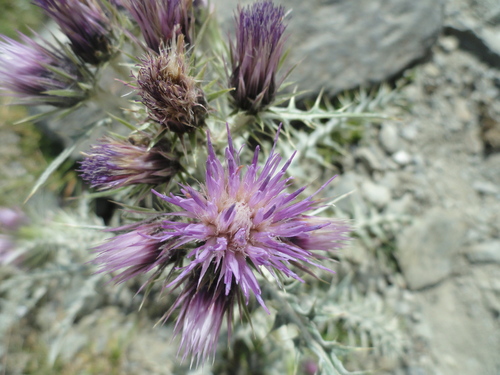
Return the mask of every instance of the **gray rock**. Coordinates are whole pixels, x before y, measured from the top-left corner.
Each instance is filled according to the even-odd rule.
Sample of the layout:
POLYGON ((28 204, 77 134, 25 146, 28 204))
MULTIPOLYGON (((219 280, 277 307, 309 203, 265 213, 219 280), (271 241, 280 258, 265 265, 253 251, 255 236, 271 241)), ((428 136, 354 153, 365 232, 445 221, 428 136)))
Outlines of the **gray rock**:
POLYGON ((485 242, 478 244, 474 245, 467 249, 466 256, 469 261, 473 263, 489 263, 493 262, 496 263, 500 263, 500 240, 495 240, 493 241, 485 242))
POLYGON ((359 176, 352 172, 347 172, 334 180, 335 193, 339 196, 346 194, 350 194, 334 204, 344 212, 352 214, 354 211, 354 206, 358 206, 358 209, 361 208, 362 212, 366 212, 367 210, 366 204, 362 200, 358 190, 358 186, 359 176))
POLYGON ((499 191, 498 187, 494 184, 488 181, 475 181, 472 185, 473 188, 480 193, 485 194, 497 194, 500 192, 499 191))
MULTIPOLYGON (((297 82, 300 89, 316 91, 323 87, 330 95, 344 90, 387 80, 426 55, 436 39, 441 29, 443 13, 443 0, 422 0, 418 1, 406 0, 313 0, 305 2, 298 0, 274 0, 285 6, 287 10, 293 9, 289 22, 288 30, 290 37, 287 44, 291 49, 290 63, 300 63, 292 73, 291 80, 297 82)), ((221 25, 227 25, 226 30, 231 29, 236 2, 232 0, 213 0, 221 25)), ((240 2, 245 5, 253 1, 245 0, 240 2)))
POLYGON ((439 43, 442 49, 447 52, 452 52, 454 51, 458 48, 459 44, 459 39, 453 36, 445 36, 440 39, 439 43))
POLYGON ((451 274, 455 257, 463 243, 466 227, 460 215, 441 209, 433 209, 419 219, 412 225, 404 230, 397 238, 398 258, 400 266, 411 290, 420 289, 437 283, 451 274))
POLYGON ((482 27, 467 20, 459 25, 449 25, 445 28, 447 33, 458 38, 460 42, 460 48, 468 51, 473 54, 486 63, 492 66, 498 66, 500 63, 500 42, 498 39, 498 28, 491 29, 487 27, 482 27))
POLYGON ((407 370, 407 375, 428 375, 429 373, 427 370, 422 367, 418 366, 409 366, 407 370))
POLYGON ((391 196, 390 190, 386 187, 381 185, 376 184, 369 180, 366 180, 362 185, 363 194, 367 200, 380 209, 385 207, 389 203, 391 196))
POLYGON ((418 134, 418 131, 416 127, 412 124, 411 124, 402 128, 401 132, 401 136, 405 139, 409 141, 414 141, 416 138, 418 134))
POLYGON ((390 123, 385 123, 382 127, 379 133, 379 139, 380 143, 384 150, 390 154, 392 154, 400 149, 401 145, 396 126, 390 123))
POLYGON ((355 151, 355 158, 359 160, 367 167, 369 172, 376 170, 383 170, 384 168, 382 164, 380 155, 376 155, 371 149, 365 147, 361 147, 355 151))
POLYGON ((410 163, 412 160, 411 156, 405 151, 403 150, 401 150, 393 154, 392 158, 395 162, 401 166, 404 166, 410 163))
POLYGON ((412 205, 413 205, 413 199, 411 194, 409 193, 405 193, 401 198, 396 200, 392 200, 387 206, 386 212, 395 215, 401 215, 408 214, 412 205))

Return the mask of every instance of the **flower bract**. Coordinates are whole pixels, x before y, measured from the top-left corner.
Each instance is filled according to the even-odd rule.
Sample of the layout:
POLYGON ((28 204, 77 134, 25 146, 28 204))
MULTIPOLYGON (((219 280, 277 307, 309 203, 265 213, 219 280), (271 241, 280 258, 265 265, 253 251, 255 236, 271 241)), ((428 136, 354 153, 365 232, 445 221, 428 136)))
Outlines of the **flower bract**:
POLYGON ((270 1, 259 1, 247 7, 239 8, 236 18, 236 38, 230 45, 231 75, 230 73, 229 85, 235 89, 231 91, 234 107, 253 113, 257 113, 272 103, 281 83, 276 77, 279 64, 282 57, 285 38, 283 34, 286 28, 284 21, 285 14, 283 6, 276 6, 270 1))

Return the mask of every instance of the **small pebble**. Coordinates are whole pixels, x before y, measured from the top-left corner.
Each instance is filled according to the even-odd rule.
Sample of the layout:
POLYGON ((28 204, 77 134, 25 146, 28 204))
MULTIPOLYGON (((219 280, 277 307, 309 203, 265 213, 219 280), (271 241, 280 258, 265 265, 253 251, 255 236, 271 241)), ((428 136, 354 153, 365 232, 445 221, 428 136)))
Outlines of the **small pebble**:
POLYGON ((400 149, 401 146, 396 127, 392 124, 384 124, 381 129, 379 133, 379 139, 380 143, 383 148, 387 153, 392 154, 400 149))
POLYGON ((395 162, 401 166, 404 166, 410 163, 411 161, 412 160, 410 155, 405 151, 401 150, 393 154, 392 158, 395 162))

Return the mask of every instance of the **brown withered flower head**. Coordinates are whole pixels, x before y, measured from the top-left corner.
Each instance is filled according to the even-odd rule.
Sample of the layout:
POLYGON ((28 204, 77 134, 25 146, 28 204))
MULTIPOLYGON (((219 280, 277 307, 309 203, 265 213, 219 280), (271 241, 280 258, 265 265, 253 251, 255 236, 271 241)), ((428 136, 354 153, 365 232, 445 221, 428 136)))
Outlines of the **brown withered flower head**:
POLYGON ((141 101, 146 107, 150 118, 177 133, 184 133, 192 131, 204 125, 204 121, 207 113, 205 96, 203 91, 198 85, 194 77, 189 74, 189 64, 186 60, 183 37, 179 36, 176 45, 166 50, 161 50, 159 54, 149 54, 142 60, 136 77, 138 94, 142 97, 141 101))

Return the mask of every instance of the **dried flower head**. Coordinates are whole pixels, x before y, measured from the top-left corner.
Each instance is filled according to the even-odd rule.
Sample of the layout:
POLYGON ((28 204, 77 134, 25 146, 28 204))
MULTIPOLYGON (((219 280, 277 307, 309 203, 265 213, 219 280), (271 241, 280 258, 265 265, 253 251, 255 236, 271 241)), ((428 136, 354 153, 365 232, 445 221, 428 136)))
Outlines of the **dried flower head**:
POLYGON ((20 98, 23 104, 46 104, 64 108, 72 106, 85 99, 86 93, 78 87, 78 82, 84 81, 79 69, 68 57, 57 51, 55 47, 47 43, 47 47, 43 47, 27 36, 19 34, 24 44, 4 36, 0 36, 4 40, 0 42, 0 89, 7 91, 9 95, 20 98))
POLYGON ((204 125, 205 118, 207 111, 205 107, 206 103, 203 90, 199 87, 194 77, 189 74, 189 65, 185 58, 183 40, 182 35, 174 46, 167 51, 163 50, 158 54, 149 54, 139 66, 137 77, 138 92, 142 99, 142 103, 146 106, 151 119, 158 122, 174 132, 183 133, 191 131, 204 125))
POLYGON ((105 137, 96 145, 91 146, 91 150, 83 155, 87 156, 81 163, 80 168, 81 175, 91 186, 101 190, 107 190, 127 186, 141 184, 161 185, 169 182, 173 175, 178 171, 179 165, 176 159, 170 152, 167 145, 161 143, 149 148, 149 138, 142 142, 137 142, 133 137, 126 141, 105 137))
POLYGON ((111 55, 111 51, 113 35, 110 20, 107 16, 99 3, 95 0, 34 0, 34 3, 43 9, 47 15, 54 19, 61 29, 64 34, 68 37, 72 49, 74 53, 87 63, 96 65, 109 59, 111 55))
POLYGON ((276 75, 279 63, 282 56, 285 39, 283 36, 286 26, 283 21, 285 14, 283 6, 276 6, 270 1, 261 1, 244 8, 239 7, 236 17, 236 40, 230 43, 230 56, 232 71, 229 82, 230 87, 235 88, 231 92, 234 106, 238 108, 252 113, 256 113, 272 103, 282 81, 276 81, 276 75))
POLYGON ((184 35, 186 42, 191 44, 192 38, 192 23, 193 19, 192 12, 192 0, 124 0, 123 4, 128 10, 139 26, 143 35, 147 46, 153 51, 158 52, 163 48, 169 46, 172 40, 175 40, 178 35, 184 35))
MULTIPOLYGON (((248 301, 252 293, 267 311, 256 275, 265 269, 278 280, 280 275, 302 281, 292 268, 309 271, 309 266, 329 270, 316 261, 325 257, 315 251, 331 251, 340 247, 350 229, 347 225, 334 219, 309 216, 304 213, 320 205, 313 198, 316 193, 301 200, 297 198, 306 188, 301 188, 292 193, 285 192, 292 178, 285 178, 286 171, 292 160, 293 156, 280 169, 281 157, 275 151, 275 146, 262 168, 258 162, 259 148, 256 149, 251 164, 247 166, 240 165, 239 154, 235 149, 230 134, 225 152, 226 168, 217 158, 209 138, 205 185, 198 191, 189 186, 182 186, 182 196, 155 194, 168 203, 179 208, 178 212, 168 213, 159 224, 161 228, 155 235, 137 230, 142 238, 137 244, 131 241, 129 246, 137 247, 137 252, 142 252, 141 248, 145 238, 155 239, 163 251, 150 266, 163 267, 161 257, 171 260, 174 254, 184 258, 184 265, 173 279, 165 281, 165 287, 184 287, 178 300, 172 308, 181 307, 181 314, 177 323, 177 331, 182 331, 182 343, 185 353, 192 354, 202 361, 214 351, 223 315, 227 312, 232 313, 233 303, 236 298, 248 301)), ((120 267, 112 260, 123 258, 124 243, 130 241, 126 234, 121 234, 96 250, 106 252, 106 257, 97 258, 97 262, 102 264, 102 270, 115 271, 124 268, 117 277, 133 272, 137 266, 124 261, 120 267)), ((156 273, 149 282, 158 278, 156 273)))

